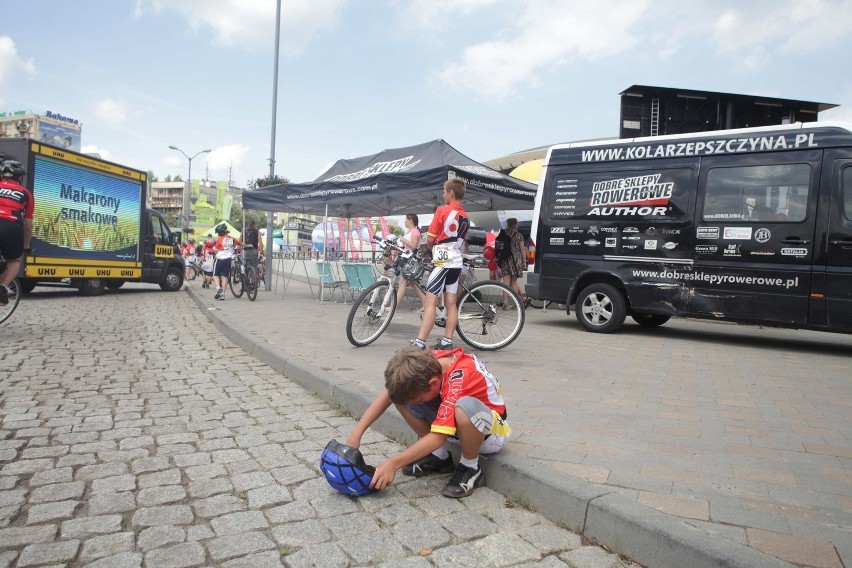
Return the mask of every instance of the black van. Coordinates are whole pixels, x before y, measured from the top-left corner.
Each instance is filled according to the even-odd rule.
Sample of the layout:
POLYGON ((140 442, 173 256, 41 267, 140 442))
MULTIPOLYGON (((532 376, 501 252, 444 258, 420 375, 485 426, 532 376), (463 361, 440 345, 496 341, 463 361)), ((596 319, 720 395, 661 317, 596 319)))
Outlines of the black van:
POLYGON ((675 315, 787 327, 852 333, 852 133, 849 125, 825 122, 561 145, 549 149, 537 197, 531 235, 538 245, 535 265, 528 275, 526 292, 534 298, 566 303, 587 331, 605 333, 617 330, 629 314, 639 325, 659 326, 675 315))

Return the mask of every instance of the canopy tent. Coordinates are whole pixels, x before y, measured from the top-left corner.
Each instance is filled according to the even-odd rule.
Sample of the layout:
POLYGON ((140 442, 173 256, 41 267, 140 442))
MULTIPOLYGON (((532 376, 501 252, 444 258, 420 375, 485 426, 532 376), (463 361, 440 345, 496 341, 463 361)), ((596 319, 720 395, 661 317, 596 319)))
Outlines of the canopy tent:
POLYGON ((533 209, 536 185, 497 172, 465 156, 441 139, 409 147, 388 149, 373 155, 340 160, 313 182, 278 184, 243 193, 243 208, 247 209, 340 217, 396 215, 411 213, 430 213, 443 203, 441 189, 444 182, 451 177, 458 177, 466 182, 467 188, 463 206, 468 212, 509 209, 533 209))

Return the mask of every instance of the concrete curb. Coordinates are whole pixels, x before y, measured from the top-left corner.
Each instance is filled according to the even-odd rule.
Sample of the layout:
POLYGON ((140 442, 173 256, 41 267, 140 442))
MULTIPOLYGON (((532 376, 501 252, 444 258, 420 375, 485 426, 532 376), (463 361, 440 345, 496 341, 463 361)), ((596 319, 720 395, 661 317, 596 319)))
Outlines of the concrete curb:
MULTIPOLYGON (((731 568, 762 567, 794 568, 794 565, 692 524, 682 518, 671 516, 639 503, 624 493, 568 475, 560 475, 545 462, 513 453, 510 446, 498 454, 482 459, 489 488, 610 549, 648 567, 693 568, 731 568)), ((374 394, 312 365, 291 357, 262 340, 250 336, 229 325, 216 309, 208 305, 195 289, 186 286, 187 292, 214 326, 245 351, 309 391, 357 416, 361 415, 374 398, 374 394)), ((394 440, 410 443, 416 438, 396 410, 387 413, 372 426, 374 430, 394 440)))

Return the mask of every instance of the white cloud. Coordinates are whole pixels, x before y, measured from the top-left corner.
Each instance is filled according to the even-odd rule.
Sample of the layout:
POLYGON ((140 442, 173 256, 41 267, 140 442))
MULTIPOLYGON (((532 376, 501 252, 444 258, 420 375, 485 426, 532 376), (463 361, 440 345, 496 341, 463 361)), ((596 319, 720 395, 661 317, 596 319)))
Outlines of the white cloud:
MULTIPOLYGON (((224 45, 249 49, 273 47, 275 26, 275 2, 268 0, 169 0, 137 0, 134 15, 141 18, 150 13, 156 16, 168 9, 176 12, 186 18, 191 28, 200 33, 212 32, 216 41, 224 45)), ((316 36, 338 24, 340 10, 347 0, 312 0, 305 2, 282 2, 281 48, 284 53, 297 54, 316 36)))
POLYGON ((112 125, 119 125, 125 122, 129 113, 129 104, 109 98, 105 98, 96 102, 95 107, 93 112, 97 118, 112 125))
POLYGON ((440 23, 444 18, 466 16, 478 9, 506 1, 504 0, 409 0, 401 13, 399 26, 409 30, 414 29, 426 30, 430 32, 440 28, 440 23))
POLYGON ((2 85, 19 72, 23 72, 33 76, 36 73, 33 58, 25 61, 18 56, 17 50, 14 41, 9 36, 0 36, 0 85, 2 85))
POLYGON ((205 156, 206 166, 212 179, 219 179, 228 180, 229 174, 234 183, 242 179, 247 160, 249 149, 247 146, 236 144, 219 146, 205 156))
POLYGON ((105 149, 99 148, 93 145, 83 145, 81 148, 81 153, 88 154, 95 154, 101 157, 102 159, 110 161, 112 160, 112 155, 110 151, 105 149))
POLYGON ((625 52, 635 46, 640 37, 631 29, 646 11, 647 1, 632 1, 628 3, 613 0, 590 3, 579 3, 567 0, 528 1, 524 13, 513 22, 514 31, 504 33, 511 39, 498 39, 466 47, 459 62, 448 64, 439 74, 441 80, 455 85, 463 90, 472 89, 488 93, 491 97, 500 98, 507 96, 519 85, 537 82, 539 71, 544 68, 560 66, 576 60, 594 61, 625 52))

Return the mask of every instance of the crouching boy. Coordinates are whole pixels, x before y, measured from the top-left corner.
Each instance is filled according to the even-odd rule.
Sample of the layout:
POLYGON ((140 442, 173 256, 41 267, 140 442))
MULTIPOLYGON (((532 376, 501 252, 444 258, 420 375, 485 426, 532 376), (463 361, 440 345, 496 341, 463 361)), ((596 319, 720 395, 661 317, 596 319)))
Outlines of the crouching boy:
POLYGON ((442 492, 445 496, 459 498, 467 496, 485 482, 479 463, 479 455, 495 453, 502 448, 510 433, 505 406, 499 382, 474 355, 465 353, 462 349, 426 351, 413 347, 407 347, 396 352, 387 365, 385 372, 385 389, 370 405, 347 440, 347 445, 358 448, 365 432, 393 403, 420 440, 378 466, 371 482, 372 488, 383 489, 392 483, 398 470, 403 468, 403 474, 418 477, 433 473, 454 473, 442 492), (455 469, 447 445, 449 439, 461 445, 461 458, 455 469))

